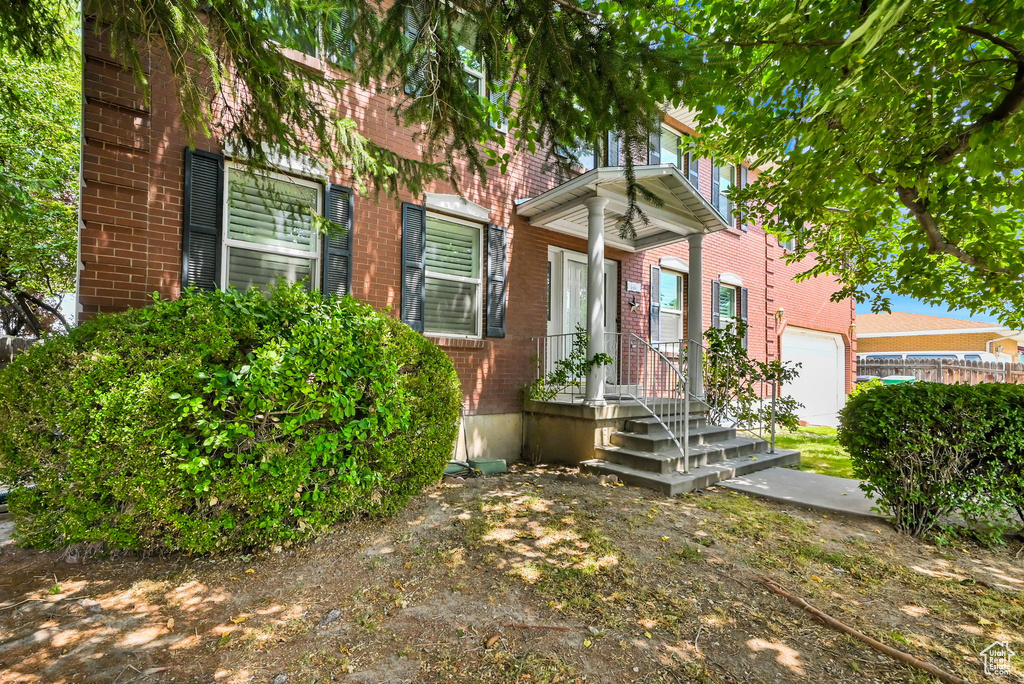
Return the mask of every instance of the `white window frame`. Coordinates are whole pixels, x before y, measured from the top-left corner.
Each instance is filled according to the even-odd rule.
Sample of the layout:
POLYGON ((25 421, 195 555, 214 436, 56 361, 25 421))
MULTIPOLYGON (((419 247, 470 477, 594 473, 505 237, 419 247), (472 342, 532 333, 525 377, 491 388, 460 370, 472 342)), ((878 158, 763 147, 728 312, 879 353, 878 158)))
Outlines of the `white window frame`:
MULTIPOLYGON (((661 342, 675 342, 683 339, 685 327, 685 308, 686 274, 680 271, 670 269, 662 268, 661 273, 662 278, 666 275, 670 275, 679 279, 679 288, 678 292, 679 300, 679 309, 675 309, 667 308, 659 302, 659 329, 663 331, 664 329, 663 321, 660 317, 666 314, 678 315, 679 319, 679 336, 678 340, 665 340, 663 335, 661 342)), ((662 291, 659 282, 659 293, 662 291)))
MULTIPOLYGON (((223 206, 221 252, 221 264, 219 279, 221 289, 228 289, 229 260, 231 247, 266 253, 309 259, 311 263, 310 291, 319 291, 321 283, 322 243, 319 232, 313 227, 314 232, 317 236, 315 243, 315 249, 311 251, 271 246, 230 238, 229 224, 230 200, 230 185, 232 173, 245 173, 246 165, 235 162, 227 162, 225 166, 223 197, 223 206)), ((288 174, 269 171, 257 171, 248 175, 260 176, 313 188, 317 191, 316 213, 322 217, 325 198, 324 184, 288 174)))
MULTIPOLYGON (((477 95, 487 101, 487 84, 486 71, 481 63, 481 70, 474 69, 463 61, 462 66, 462 71, 467 74, 476 78, 478 83, 477 95)), ((460 21, 468 22, 469 18, 464 12, 460 10, 460 21)), ((457 47, 463 47, 461 41, 457 47)), ((469 50, 471 46, 464 46, 469 50)))
POLYGON ((477 79, 478 84, 477 93, 478 96, 486 100, 487 98, 487 84, 485 71, 482 69, 478 71, 472 68, 463 61, 463 72, 477 79))
POLYGON ((739 300, 740 290, 738 286, 719 281, 719 287, 720 291, 719 300, 719 308, 720 326, 724 329, 732 325, 734 326, 739 319, 740 312, 738 311, 740 304, 739 300), (727 290, 733 291, 733 316, 729 317, 725 316, 721 309, 721 293, 727 290))
MULTIPOLYGON (((667 133, 679 139, 679 143, 676 152, 675 159, 671 161, 667 161, 662 157, 661 164, 670 163, 678 169, 681 173, 684 172, 684 156, 682 146, 685 135, 681 132, 675 130, 667 125, 662 124, 662 140, 667 133)), ((659 154, 664 150, 664 145, 662 145, 659 154)))
POLYGON ((726 192, 726 190, 732 190, 737 186, 738 170, 735 164, 728 163, 724 164, 715 164, 719 170, 719 206, 714 207, 722 216, 726 216, 732 213, 735 206, 731 199, 726 192), (724 189, 722 181, 725 177, 726 170, 730 172, 731 179, 728 181, 729 187, 724 189), (725 204, 723 208, 722 203, 725 204))
POLYGON ((462 219, 448 215, 435 212, 427 211, 426 216, 427 224, 424 228, 424 249, 426 249, 427 231, 430 219, 444 221, 477 229, 479 235, 478 246, 479 252, 477 260, 478 275, 476 279, 433 272, 424 264, 424 336, 428 337, 460 339, 482 339, 483 335, 482 323, 483 319, 483 294, 486 264, 485 259, 484 226, 477 222, 462 219), (426 316, 427 300, 425 288, 427 278, 434 278, 456 282, 476 284, 475 310, 475 334, 465 334, 428 330, 426 316))

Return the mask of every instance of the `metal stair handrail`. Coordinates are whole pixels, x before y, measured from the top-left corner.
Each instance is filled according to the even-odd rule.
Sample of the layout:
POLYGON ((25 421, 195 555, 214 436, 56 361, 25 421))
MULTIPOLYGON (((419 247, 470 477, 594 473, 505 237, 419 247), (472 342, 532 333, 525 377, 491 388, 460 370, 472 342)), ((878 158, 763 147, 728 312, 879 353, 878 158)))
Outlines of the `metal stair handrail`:
MULTIPOLYGON (((635 333, 605 332, 606 351, 614 361, 606 371, 616 382, 617 390, 610 391, 607 401, 620 404, 624 399, 635 401, 666 430, 683 459, 683 472, 689 473, 690 450, 689 439, 689 420, 691 399, 698 399, 692 394, 684 363, 693 340, 685 340, 652 344, 635 333)), ((542 378, 571 356, 574 343, 582 333, 563 333, 533 338, 536 343, 537 379, 542 378)), ((574 378, 567 386, 554 390, 568 395, 571 403, 582 397, 585 378, 574 378)))
MULTIPOLYGON (((666 353, 634 333, 628 333, 620 340, 619 371, 625 370, 625 382, 621 384, 628 388, 635 388, 635 392, 627 392, 628 396, 648 411, 668 433, 683 459, 683 473, 689 473, 689 423, 691 394, 687 376, 678 363, 674 362, 666 353), (642 358, 636 358, 637 381, 633 383, 634 359, 633 349, 640 349, 642 358), (629 347, 625 355, 626 365, 622 366, 623 346, 628 343, 629 347), (680 431, 683 440, 680 444, 680 431)), ((686 357, 677 351, 677 357, 681 360, 686 357)), ((680 351, 684 342, 679 342, 680 351)))

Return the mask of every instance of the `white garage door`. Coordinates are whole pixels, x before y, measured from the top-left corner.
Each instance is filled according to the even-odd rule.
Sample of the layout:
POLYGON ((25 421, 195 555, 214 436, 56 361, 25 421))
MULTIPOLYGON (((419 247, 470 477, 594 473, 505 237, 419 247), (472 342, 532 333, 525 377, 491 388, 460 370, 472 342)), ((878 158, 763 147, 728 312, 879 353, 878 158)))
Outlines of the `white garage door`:
POLYGON ((845 403, 845 345, 839 334, 787 327, 782 336, 781 345, 781 354, 783 361, 800 363, 799 378, 784 387, 783 393, 793 397, 804 406, 799 412, 800 419, 812 425, 838 426, 838 412, 845 403))

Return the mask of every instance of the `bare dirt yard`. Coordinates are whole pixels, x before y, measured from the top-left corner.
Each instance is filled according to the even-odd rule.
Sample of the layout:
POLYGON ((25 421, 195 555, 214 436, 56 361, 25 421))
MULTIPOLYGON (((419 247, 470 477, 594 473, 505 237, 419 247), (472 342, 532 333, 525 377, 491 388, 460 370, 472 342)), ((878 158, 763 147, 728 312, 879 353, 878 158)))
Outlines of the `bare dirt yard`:
POLYGON ((1024 661, 1024 553, 1019 540, 996 552, 972 546, 934 547, 867 520, 840 519, 715 489, 671 500, 646 490, 579 480, 553 469, 517 468, 511 474, 429 489, 395 519, 348 523, 314 543, 261 554, 207 558, 86 557, 81 548, 60 553, 20 550, 9 544, 0 554, 0 682, 266 682, 296 684, 331 682, 929 682, 935 680, 814 621, 809 614, 764 588, 757 578, 768 578, 857 630, 972 682, 1020 682, 1024 661), (980 651, 1002 639, 1020 654, 1010 675, 985 676, 980 651))

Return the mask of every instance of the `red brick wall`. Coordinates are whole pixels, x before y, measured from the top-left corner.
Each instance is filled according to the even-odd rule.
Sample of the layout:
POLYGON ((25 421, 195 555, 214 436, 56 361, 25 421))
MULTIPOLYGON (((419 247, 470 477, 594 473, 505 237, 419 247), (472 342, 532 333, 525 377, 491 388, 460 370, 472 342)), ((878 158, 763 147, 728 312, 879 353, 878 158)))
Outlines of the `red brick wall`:
MULTIPOLYGON (((81 252, 84 269, 80 274, 79 301, 83 318, 149 303, 153 292, 170 298, 180 294, 184 152, 187 142, 180 129, 177 107, 167 67, 155 58, 150 66, 151 101, 144 105, 130 79, 105 52, 99 39, 87 27, 85 38, 85 137, 83 175, 81 252)), ((551 244, 585 253, 586 241, 530 226, 513 214, 515 200, 534 196, 556 184, 538 157, 516 157, 505 176, 493 175, 486 186, 467 178, 459 189, 466 198, 490 209, 492 221, 509 227, 508 296, 506 338, 477 341, 441 341, 458 368, 469 413, 499 413, 519 411, 518 389, 532 378, 533 337, 546 334, 547 247, 551 244)), ((807 326, 825 330, 847 331, 852 315, 850 306, 829 304, 823 287, 809 283, 776 290, 775 303, 767 301, 768 285, 777 281, 782 272, 765 272, 765 253, 769 251, 764 234, 756 229, 749 232, 729 231, 705 238, 705 273, 707 281, 726 270, 738 274, 750 290, 751 348, 770 357, 778 352, 774 331, 760 327, 760 311, 773 323, 772 311, 783 301, 793 324, 806 320, 831 327, 807 326)), ((401 201, 417 201, 403 190, 398 197, 355 198, 352 293, 376 307, 398 307, 400 301, 401 201)), ((422 151, 411 130, 395 125, 390 96, 352 87, 336 105, 339 113, 357 121, 361 133, 405 156, 418 157, 422 151)), ((649 265, 667 253, 688 259, 686 243, 637 255, 609 249, 607 256, 620 262, 621 326, 647 336, 649 265), (626 279, 644 283, 637 312, 629 311, 626 279)), ((702 182, 702 188, 710 188, 710 168, 704 163, 702 182)), ((213 141, 196 141, 197 149, 219 150, 213 141)), ((435 183, 429 192, 454 192, 446 183, 435 183)), ((332 173, 333 182, 350 182, 344 170, 332 173)))

